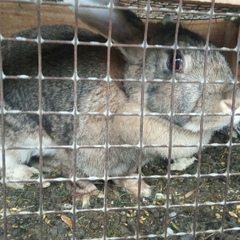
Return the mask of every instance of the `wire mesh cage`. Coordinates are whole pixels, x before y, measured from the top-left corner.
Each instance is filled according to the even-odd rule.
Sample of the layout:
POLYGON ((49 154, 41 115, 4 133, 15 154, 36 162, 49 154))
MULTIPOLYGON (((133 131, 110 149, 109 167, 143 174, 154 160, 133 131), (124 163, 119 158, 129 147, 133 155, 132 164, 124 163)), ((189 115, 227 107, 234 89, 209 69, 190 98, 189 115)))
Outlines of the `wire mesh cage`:
POLYGON ((239 25, 240 10, 238 1, 180 1, 124 1, 91 0, 81 1, 0 1, 0 48, 1 124, 1 192, 0 231, 1 239, 177 239, 240 239, 240 194, 239 190, 240 174, 239 162, 240 142, 239 138, 240 98, 238 87, 239 71, 239 50, 240 46, 239 25))

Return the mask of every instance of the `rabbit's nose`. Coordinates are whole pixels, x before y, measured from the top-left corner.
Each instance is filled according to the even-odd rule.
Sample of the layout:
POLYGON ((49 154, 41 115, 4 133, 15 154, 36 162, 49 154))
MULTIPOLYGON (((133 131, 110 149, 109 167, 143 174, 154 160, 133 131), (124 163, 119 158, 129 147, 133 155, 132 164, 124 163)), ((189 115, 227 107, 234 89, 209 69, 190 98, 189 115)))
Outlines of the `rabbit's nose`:
POLYGON ((229 109, 232 109, 232 101, 228 100, 224 101, 224 102, 229 109))
POLYGON ((235 104, 235 110, 239 109, 240 111, 240 98, 238 97, 236 97, 235 104))
POLYGON ((223 113, 229 113, 233 111, 233 110, 235 111, 239 109, 240 111, 240 99, 236 99, 234 105, 232 99, 224 99, 226 100, 222 100, 220 103, 221 109, 223 113))

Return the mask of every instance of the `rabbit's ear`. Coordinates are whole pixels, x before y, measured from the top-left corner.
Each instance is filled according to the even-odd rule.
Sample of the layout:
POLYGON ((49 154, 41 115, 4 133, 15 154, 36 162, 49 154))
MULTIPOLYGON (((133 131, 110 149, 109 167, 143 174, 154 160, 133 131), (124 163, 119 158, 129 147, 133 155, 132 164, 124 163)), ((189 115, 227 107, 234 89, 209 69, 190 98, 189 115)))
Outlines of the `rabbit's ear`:
POLYGON ((176 24, 176 20, 175 20, 173 15, 167 14, 163 17, 162 22, 163 25, 172 24, 176 24))
MULTIPOLYGON (((141 44, 143 41, 144 29, 144 25, 142 21, 132 12, 128 10, 123 10, 115 8, 119 5, 116 0, 111 1, 109 0, 80 0, 78 8, 78 16, 81 21, 85 23, 91 28, 95 30, 102 35, 108 39, 109 34, 109 30, 111 26, 111 40, 116 43, 127 44, 141 44)), ((130 49, 134 50, 134 55, 133 52, 126 48, 119 48, 129 61, 130 60, 135 61, 137 51, 132 48, 130 49)), ((74 7, 71 9, 74 10, 74 7)))

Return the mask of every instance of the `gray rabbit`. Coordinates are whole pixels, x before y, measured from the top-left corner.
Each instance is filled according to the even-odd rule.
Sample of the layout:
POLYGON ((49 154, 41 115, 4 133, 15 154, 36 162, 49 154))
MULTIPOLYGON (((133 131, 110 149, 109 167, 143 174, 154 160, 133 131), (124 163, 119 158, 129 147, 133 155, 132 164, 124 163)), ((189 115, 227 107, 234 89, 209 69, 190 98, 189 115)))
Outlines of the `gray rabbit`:
MULTIPOLYGON (((45 168, 61 167, 63 176, 71 178, 75 172, 78 178, 90 177, 90 179, 78 179, 73 190, 86 208, 90 196, 100 194, 94 184, 90 181, 92 177, 104 178, 104 176, 123 177, 115 181, 133 194, 138 195, 138 179, 136 175, 139 164, 143 165, 154 159, 170 158, 174 161, 171 168, 175 170, 183 170, 196 160, 191 156, 198 152, 201 138, 203 146, 209 142, 214 132, 230 124, 233 116, 233 124, 240 122, 240 101, 232 73, 223 55, 216 51, 204 51, 205 41, 196 34, 180 27, 177 42, 178 48, 175 52, 174 44, 176 25, 170 21, 148 25, 148 36, 144 35, 145 25, 132 11, 113 9, 111 34, 112 42, 120 45, 107 48, 106 38, 109 34, 109 8, 79 8, 79 18, 90 27, 95 29, 100 35, 78 28, 77 36, 79 43, 76 48, 72 43, 75 32, 74 27, 63 25, 42 26, 40 30, 42 39, 46 40, 61 40, 56 44, 44 41, 39 47, 35 41, 21 41, 21 38, 37 39, 38 29, 36 28, 20 32, 15 35, 20 41, 2 40, 3 71, 4 75, 3 88, 4 107, 5 111, 1 139, 5 138, 5 164, 6 184, 15 187, 22 187, 22 182, 7 182, 11 180, 27 180, 34 174, 39 174, 38 169, 27 166, 32 156, 38 156, 41 150, 44 156, 52 156, 42 163, 45 168), (158 45, 144 49, 144 37, 150 46, 158 45), (87 42, 96 42, 88 46, 87 42), (129 47, 123 44, 134 44, 129 47), (173 83, 173 72, 176 78, 173 83), (13 77, 19 75, 19 79, 13 77), (125 176, 131 176, 128 180, 125 176)), ((141 180, 141 196, 151 196, 151 188, 141 180)), ((83 1, 88 4, 100 1, 83 1)), ((109 1, 102 1, 106 6, 109 1)))

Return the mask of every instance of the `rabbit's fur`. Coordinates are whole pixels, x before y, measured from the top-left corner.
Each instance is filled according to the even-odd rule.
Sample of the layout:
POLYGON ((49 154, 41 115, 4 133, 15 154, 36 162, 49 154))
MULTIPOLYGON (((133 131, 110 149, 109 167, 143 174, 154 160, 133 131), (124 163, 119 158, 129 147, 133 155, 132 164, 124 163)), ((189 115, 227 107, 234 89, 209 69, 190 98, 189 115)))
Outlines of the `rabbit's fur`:
MULTIPOLYGON (((173 70, 171 69, 173 62, 174 48, 147 48, 146 52, 142 47, 112 47, 109 68, 107 66, 107 47, 96 45, 90 46, 81 44, 77 46, 77 59, 74 63, 74 46, 69 42, 64 44, 42 43, 41 48, 41 57, 38 56, 38 45, 34 42, 2 40, 3 72, 5 76, 23 75, 21 79, 7 78, 3 80, 4 108, 14 112, 4 114, 4 126, 1 130, 5 139, 5 164, 7 180, 17 179, 26 180, 39 170, 27 166, 32 156, 39 155, 39 132, 42 131, 42 155, 51 155, 53 159, 46 163, 53 168, 60 165, 64 176, 72 177, 76 169, 77 177, 104 177, 105 171, 108 176, 123 176, 135 174, 141 160, 141 166, 155 158, 172 158, 177 164, 173 169, 184 169, 194 161, 191 156, 199 150, 200 140, 202 136, 202 145, 207 144, 214 132, 230 124, 233 108, 236 114, 240 112, 240 98, 235 98, 233 103, 234 80, 230 69, 223 55, 216 51, 207 51, 206 65, 204 65, 206 51, 193 49, 178 49, 177 54, 175 84, 172 83, 173 70), (108 82, 106 77, 109 69, 112 81, 108 82), (172 109, 175 114, 171 123, 170 113, 172 109), (41 106, 43 111, 41 122, 39 116, 41 106), (39 102, 39 87, 43 99, 39 102), (32 111, 32 113, 18 113, 17 111, 32 111), (75 143, 77 148, 76 156, 73 150, 75 143), (172 141, 170 141, 170 126, 172 131, 172 141), (42 67, 38 68, 39 61, 43 62, 42 67), (205 115, 201 124, 201 112, 205 115), (20 150, 14 149, 19 147, 25 148, 20 150), (55 146, 66 146, 62 149, 55 146), (56 114, 59 110, 64 114, 56 114), (123 79, 129 81, 114 81, 123 79), (24 75, 30 76, 29 80, 24 75), (209 116, 213 112, 215 116, 209 116), (169 154, 170 146, 173 146, 169 154)), ((144 36, 144 25, 138 17, 129 11, 115 10, 112 31, 112 38, 115 43, 128 44, 142 44, 144 36)), ((104 15, 98 15, 98 9, 84 10, 79 9, 79 16, 81 20, 98 31, 100 35, 81 29, 77 32, 78 40, 82 42, 92 41, 105 43, 109 24, 101 19, 104 15)), ((149 24, 148 44, 173 46, 176 26, 170 22, 162 24, 149 24)), ((43 39, 72 41, 74 35, 74 27, 63 25, 41 26, 41 35, 43 39)), ((205 42, 199 36, 181 27, 178 34, 178 47, 205 47, 205 42)), ((96 187, 89 181, 79 180, 75 190, 79 196, 98 193, 96 187)), ((116 181, 136 195, 138 194, 137 179, 123 179, 116 181)), ((37 28, 18 33, 14 36, 36 39, 38 32, 37 28)), ((142 181, 140 195, 148 197, 151 193, 150 187, 142 181)), ((239 116, 235 114, 233 123, 237 124, 240 120, 239 116)), ((15 187, 21 187, 22 183, 10 183, 15 187)), ((84 197, 84 204, 87 205, 88 197, 84 197)), ((239 94, 236 90, 234 97, 239 94)))

